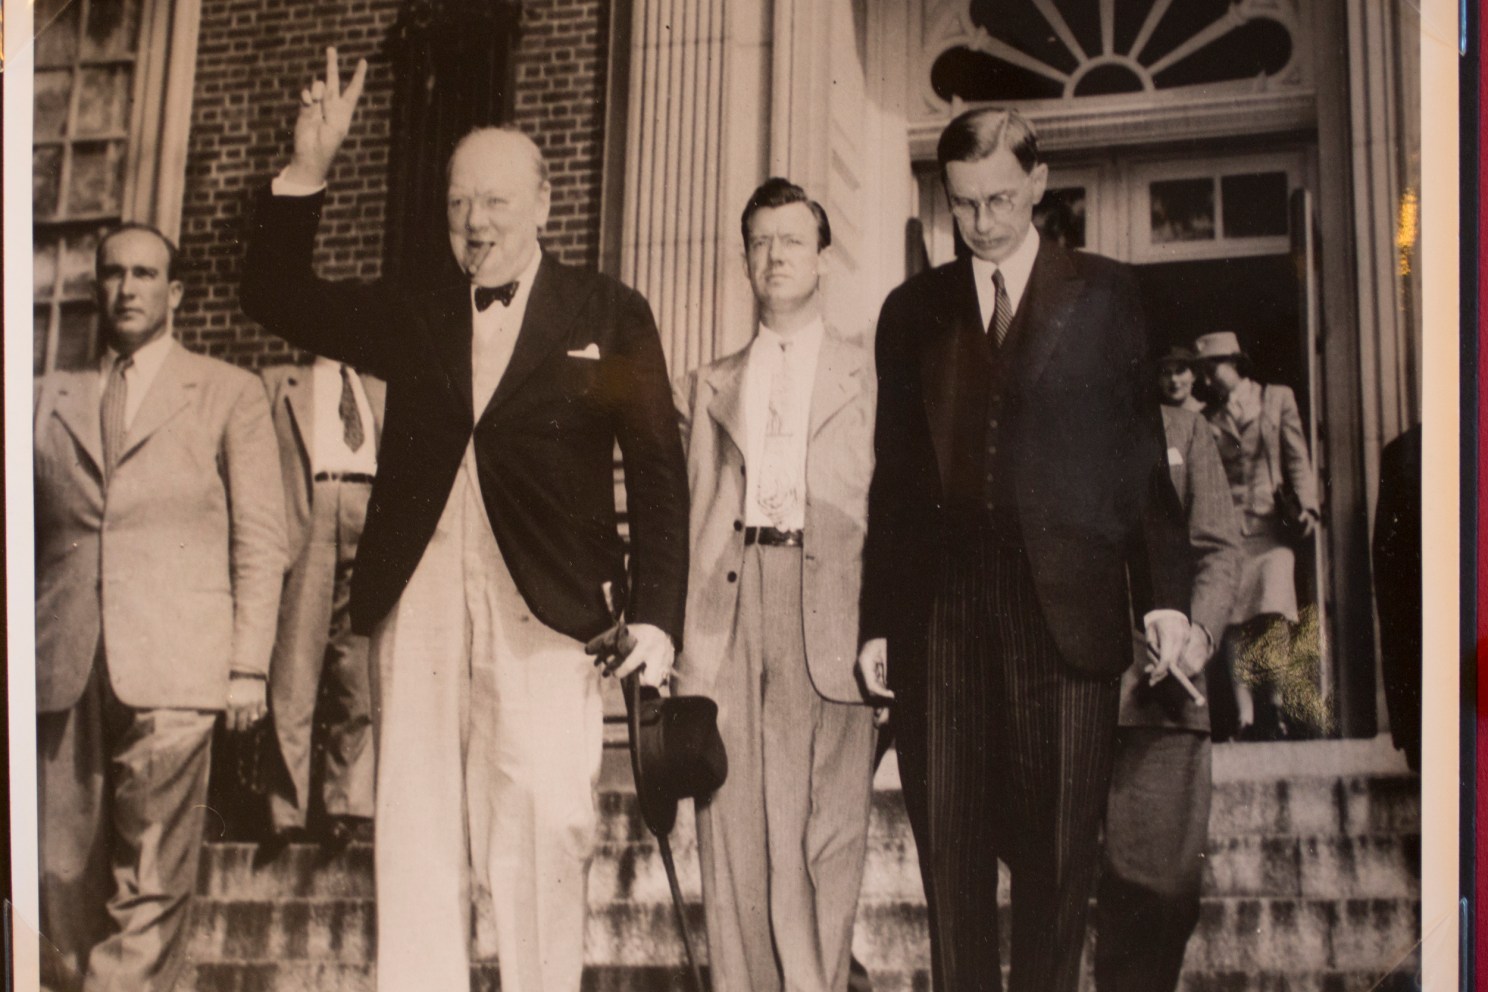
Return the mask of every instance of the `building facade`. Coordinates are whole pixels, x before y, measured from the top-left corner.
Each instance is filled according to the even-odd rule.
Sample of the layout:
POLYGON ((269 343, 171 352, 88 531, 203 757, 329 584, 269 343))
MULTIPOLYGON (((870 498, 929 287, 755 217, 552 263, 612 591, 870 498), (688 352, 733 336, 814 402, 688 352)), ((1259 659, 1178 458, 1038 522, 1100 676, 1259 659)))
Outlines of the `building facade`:
POLYGON ((596 266, 639 288, 651 302, 675 373, 741 346, 753 332, 737 215, 749 193, 766 175, 786 175, 815 193, 832 216, 836 256, 827 280, 827 305, 837 325, 869 335, 880 300, 908 274, 952 258, 957 245, 933 160, 936 135, 962 108, 1015 104, 1037 123, 1052 176, 1038 219, 1044 234, 1136 265, 1157 346, 1234 329, 1253 351, 1262 378, 1292 385, 1301 401, 1324 492, 1324 523, 1303 579, 1304 599, 1320 608, 1321 686, 1342 736, 1372 736, 1382 724, 1368 553, 1380 447, 1420 418, 1421 327, 1415 217, 1420 200, 1418 14, 1405 0, 906 0, 890 4, 863 0, 360 0, 314 5, 282 0, 38 0, 33 203, 35 214, 35 370, 84 362, 96 346, 90 298, 97 231, 121 219, 152 222, 180 240, 187 293, 177 324, 187 346, 254 368, 291 359, 290 349, 243 317, 236 300, 245 215, 254 191, 286 162, 299 89, 323 67, 325 45, 371 63, 367 92, 331 182, 316 262, 328 277, 434 279, 446 252, 438 226, 443 159, 456 136, 473 123, 509 123, 532 133, 551 163, 554 206, 543 243, 565 261, 596 266))

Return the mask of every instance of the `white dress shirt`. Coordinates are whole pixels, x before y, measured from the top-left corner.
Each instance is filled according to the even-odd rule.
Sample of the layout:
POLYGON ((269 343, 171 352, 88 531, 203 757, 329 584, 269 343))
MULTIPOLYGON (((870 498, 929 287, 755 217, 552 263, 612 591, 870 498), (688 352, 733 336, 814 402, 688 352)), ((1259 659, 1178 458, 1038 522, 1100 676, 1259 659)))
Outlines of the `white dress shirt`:
MULTIPOLYGON (((126 432, 133 421, 150 387, 175 343, 171 333, 167 331, 154 340, 140 347, 133 354, 133 364, 123 372, 126 389, 125 414, 125 426, 126 432)), ((118 353, 111 347, 107 347, 100 360, 99 379, 100 413, 103 394, 118 353)))
POLYGON ((507 368, 523 321, 532 286, 542 258, 541 248, 534 252, 528 264, 517 277, 517 289, 510 303, 505 305, 498 301, 492 302, 484 312, 475 306, 475 285, 470 286, 470 303, 472 318, 472 374, 473 417, 478 421, 507 368))
POLYGON ((818 318, 786 337, 762 324, 750 347, 745 374, 744 416, 747 435, 745 513, 746 527, 777 527, 787 530, 803 529, 805 513, 805 467, 812 395, 818 358, 825 331, 822 319, 818 318), (792 393, 789 410, 789 420, 782 433, 791 440, 785 455, 789 463, 786 469, 796 479, 796 490, 800 495, 785 518, 777 523, 760 501, 772 380, 771 371, 781 358, 780 349, 787 341, 789 345, 792 393))
POLYGON ((313 472, 376 474, 375 424, 362 382, 356 371, 348 366, 347 370, 363 431, 363 444, 354 452, 345 441, 345 429, 340 412, 342 391, 341 362, 318 356, 312 366, 313 438, 310 454, 313 472))
POLYGON ((1013 253, 1000 264, 972 256, 972 264, 983 329, 990 327, 995 312, 996 290, 992 274, 1001 268, 1012 315, 1016 315, 1026 290, 1039 245, 1038 230, 1031 225, 1023 241, 1013 253))

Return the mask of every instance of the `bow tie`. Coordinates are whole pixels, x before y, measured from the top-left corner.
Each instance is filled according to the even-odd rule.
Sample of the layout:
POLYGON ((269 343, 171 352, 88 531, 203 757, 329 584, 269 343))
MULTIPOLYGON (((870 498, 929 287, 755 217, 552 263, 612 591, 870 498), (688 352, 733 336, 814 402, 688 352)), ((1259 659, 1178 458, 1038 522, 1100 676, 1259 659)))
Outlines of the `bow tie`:
POLYGON ((478 311, 484 312, 494 302, 499 300, 503 306, 509 306, 517 291, 519 284, 516 280, 500 286, 494 287, 476 286, 474 298, 478 311))

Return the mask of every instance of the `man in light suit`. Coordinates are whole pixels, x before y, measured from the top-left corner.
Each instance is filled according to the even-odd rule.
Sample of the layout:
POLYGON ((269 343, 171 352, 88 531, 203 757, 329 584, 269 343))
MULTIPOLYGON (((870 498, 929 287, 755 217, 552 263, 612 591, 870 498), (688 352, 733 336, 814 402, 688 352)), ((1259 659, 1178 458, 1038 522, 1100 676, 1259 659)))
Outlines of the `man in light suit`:
POLYGON ((853 920, 865 856, 874 744, 873 717, 854 674, 861 561, 872 460, 873 375, 871 355, 863 344, 839 336, 822 318, 819 288, 822 256, 832 237, 826 213, 799 186, 775 177, 754 192, 741 218, 748 272, 758 306, 758 330, 750 346, 692 372, 679 396, 692 498, 689 535, 692 551, 680 691, 712 696, 719 705, 719 729, 729 756, 729 779, 707 804, 699 804, 698 830, 712 979, 718 992, 823 991, 846 989, 853 920))
POLYGON ((361 376, 348 365, 320 358, 308 366, 275 366, 262 371, 278 441, 287 513, 287 533, 292 563, 283 594, 269 684, 274 729, 286 775, 275 775, 267 786, 271 837, 282 843, 304 830, 309 809, 312 733, 317 700, 324 681, 327 701, 321 800, 326 819, 321 840, 333 850, 356 838, 367 839, 373 808, 375 766, 366 638, 351 631, 349 606, 352 571, 376 467, 386 388, 377 378, 361 376))
POLYGON ((1032 125, 1017 113, 984 108, 959 116, 943 131, 937 151, 949 205, 971 255, 916 276, 889 294, 877 330, 878 409, 865 562, 860 669, 875 693, 896 692, 896 740, 929 906, 936 987, 958 990, 1001 987, 997 908, 998 858, 1006 860, 1012 875, 1011 988, 1028 992, 1073 992, 1076 986, 1116 731, 1120 674, 1131 662, 1132 603, 1162 667, 1176 662, 1189 635, 1186 530, 1161 461, 1164 448, 1136 283, 1128 269, 1100 256, 1068 251, 1039 238, 1031 218, 1048 178, 1032 125))
POLYGON ((687 486, 670 385, 651 309, 639 294, 606 277, 559 263, 538 244, 552 196, 545 161, 531 138, 509 129, 477 128, 458 143, 449 162, 446 208, 451 252, 460 270, 449 285, 418 293, 387 283, 334 283, 316 278, 311 260, 326 178, 348 128, 365 79, 365 61, 343 91, 331 48, 325 77, 303 92, 291 163, 261 196, 250 232, 241 297, 246 313, 299 346, 377 374, 389 384, 379 463, 353 577, 351 611, 354 630, 372 635, 378 753, 376 800, 377 982, 385 990, 468 988, 472 929, 477 956, 499 956, 502 988, 517 992, 575 992, 583 971, 587 873, 598 824, 595 790, 604 738, 599 676, 583 644, 612 625, 603 584, 615 588, 637 645, 615 675, 641 670, 642 681, 657 686, 668 679, 681 629, 687 566, 687 486), (613 458, 617 442, 623 459, 630 536, 629 562, 617 528, 613 458))
MULTIPOLYGON (((1154 666, 1144 645, 1138 645, 1138 655, 1123 675, 1115 764, 1105 824, 1104 857, 1097 896, 1095 973, 1098 992, 1172 992, 1177 986, 1187 943, 1199 919, 1203 861, 1207 851, 1211 790, 1210 711, 1154 666)), ((1204 416, 1169 403, 1162 408, 1170 477, 1186 514, 1193 561, 1193 577, 1189 611, 1192 627, 1204 636, 1190 638, 1176 667, 1204 695, 1204 667, 1217 648, 1232 609, 1240 570, 1240 530, 1226 475, 1204 416)))
POLYGON ((181 973, 202 836, 213 724, 225 708, 230 730, 244 730, 263 716, 274 621, 286 559, 283 508, 273 433, 263 390, 250 373, 185 350, 171 338, 172 315, 184 291, 174 272, 175 247, 155 229, 129 223, 101 238, 96 257, 99 315, 106 349, 97 367, 47 374, 36 385, 34 416, 38 777, 42 934, 54 947, 43 976, 64 989, 80 978, 87 990, 170 990, 181 973))

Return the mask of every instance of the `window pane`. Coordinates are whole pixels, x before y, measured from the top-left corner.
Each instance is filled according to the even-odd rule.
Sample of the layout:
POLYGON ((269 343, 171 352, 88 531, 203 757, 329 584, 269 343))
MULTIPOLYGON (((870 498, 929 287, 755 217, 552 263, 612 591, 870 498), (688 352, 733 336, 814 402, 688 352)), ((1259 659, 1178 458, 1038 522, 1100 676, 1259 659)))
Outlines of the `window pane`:
POLYGON ((71 175, 68 189, 67 212, 69 216, 119 213, 122 205, 122 170, 124 146, 122 142, 111 142, 104 144, 74 145, 71 175))
POLYGON ((1285 236, 1288 232, 1288 180, 1285 172, 1268 172, 1225 176, 1221 178, 1221 195, 1224 237, 1229 237, 1285 236))
POLYGON ((1152 242, 1156 244, 1200 240, 1212 240, 1215 236, 1214 185, 1211 178, 1156 181, 1149 184, 1152 242))
POLYGON ((34 296, 36 300, 46 300, 51 298, 55 285, 57 266, 58 244, 50 239, 34 245, 33 276, 34 296))
POLYGON ((41 138, 62 136, 65 129, 72 75, 70 71, 38 71, 34 75, 34 110, 33 127, 35 136, 41 138))
POLYGON ((72 133, 81 136, 123 133, 127 128, 131 97, 130 84, 133 69, 127 64, 84 69, 81 74, 81 90, 77 115, 72 133))
POLYGON ((91 302, 64 304, 61 309, 61 319, 57 341, 57 350, 54 368, 77 369, 88 364, 95 355, 93 343, 95 322, 94 307, 91 302))
POLYGON ((136 50, 140 13, 140 0, 92 0, 86 33, 83 39, 83 51, 85 58, 114 57, 132 54, 136 50))
POLYGON ((38 66, 53 65, 69 65, 76 59, 79 4, 74 0, 37 0, 33 18, 33 28, 36 40, 36 61, 38 66))
POLYGON ((33 212, 36 219, 50 218, 57 213, 63 149, 59 146, 47 146, 33 149, 33 212))
POLYGON ((94 274, 97 233, 89 232, 71 236, 64 242, 61 260, 64 298, 72 299, 81 298, 91 300, 94 292, 94 274))
POLYGON ((1082 187, 1068 187, 1057 189, 1046 189, 1043 198, 1033 211, 1033 221, 1043 238, 1069 249, 1083 248, 1086 244, 1085 214, 1086 210, 1086 190, 1082 187))
POLYGON ((46 347, 48 332, 50 307, 46 306, 34 307, 33 316, 33 375, 40 375, 45 371, 46 347))

